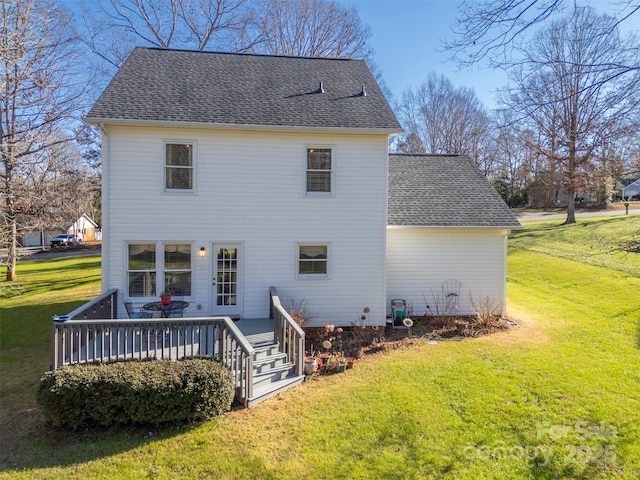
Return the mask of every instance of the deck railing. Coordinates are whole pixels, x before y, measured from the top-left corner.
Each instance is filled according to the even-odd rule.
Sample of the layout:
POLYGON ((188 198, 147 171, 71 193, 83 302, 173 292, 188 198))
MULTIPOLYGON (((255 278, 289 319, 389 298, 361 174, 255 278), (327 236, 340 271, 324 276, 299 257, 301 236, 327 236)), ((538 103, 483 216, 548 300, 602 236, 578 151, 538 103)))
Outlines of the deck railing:
POLYGON ((253 348, 229 317, 126 319, 116 319, 117 311, 117 294, 115 290, 104 294, 67 315, 54 317, 52 370, 65 365, 153 358, 158 359, 179 359, 198 355, 217 358, 233 372, 237 400, 246 405, 253 394, 253 348))
POLYGON ((270 291, 271 317, 273 318, 274 342, 278 343, 280 352, 288 355, 289 361, 295 365, 297 375, 304 375, 304 369, 305 339, 305 334, 301 327, 294 321, 281 304, 276 287, 271 286, 270 291))
POLYGON ((102 319, 112 319, 117 318, 118 307, 118 300, 117 289, 112 289, 104 293, 92 300, 80 306, 67 315, 61 316, 54 316, 54 320, 79 320, 102 319))

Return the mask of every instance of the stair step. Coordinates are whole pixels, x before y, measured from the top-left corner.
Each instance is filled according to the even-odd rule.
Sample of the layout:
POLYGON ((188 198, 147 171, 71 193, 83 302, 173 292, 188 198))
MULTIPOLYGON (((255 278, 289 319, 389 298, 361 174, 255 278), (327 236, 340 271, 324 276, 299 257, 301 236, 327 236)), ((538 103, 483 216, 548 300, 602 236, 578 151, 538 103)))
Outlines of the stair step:
POLYGON ((288 359, 287 354, 283 353, 277 353, 277 354, 262 358, 258 360, 254 360, 253 367, 254 375, 268 372, 268 371, 281 366, 287 363, 288 359))
POLYGON ((253 387, 254 389, 277 382, 285 378, 294 373, 296 367, 291 363, 284 363, 282 365, 272 368, 260 373, 254 373, 253 378, 253 387))
POLYGON ((271 342, 271 343, 262 344, 254 345, 254 362, 256 362, 279 353, 279 344, 275 344, 271 342))
POLYGON ((263 385, 257 388, 254 385, 253 396, 247 401, 247 406, 252 406, 276 395, 288 389, 298 385, 304 381, 304 375, 298 376, 294 373, 290 373, 289 375, 281 379, 265 385, 263 385))

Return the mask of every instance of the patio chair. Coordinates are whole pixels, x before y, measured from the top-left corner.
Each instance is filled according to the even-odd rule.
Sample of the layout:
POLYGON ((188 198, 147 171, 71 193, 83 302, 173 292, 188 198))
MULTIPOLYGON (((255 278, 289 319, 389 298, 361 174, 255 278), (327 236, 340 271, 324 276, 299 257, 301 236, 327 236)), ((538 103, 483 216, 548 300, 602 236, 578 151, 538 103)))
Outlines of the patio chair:
POLYGON ((124 302, 128 315, 130 319, 152 318, 152 312, 147 312, 142 309, 135 309, 131 300, 129 299, 124 302))
POLYGON ((166 317, 181 318, 184 316, 184 312, 185 308, 174 308, 176 309, 171 309, 166 317))
POLYGON ((445 300, 445 307, 447 310, 454 309, 458 309, 459 305, 459 300, 462 283, 460 281, 453 279, 445 281, 442 285, 442 293, 445 300))

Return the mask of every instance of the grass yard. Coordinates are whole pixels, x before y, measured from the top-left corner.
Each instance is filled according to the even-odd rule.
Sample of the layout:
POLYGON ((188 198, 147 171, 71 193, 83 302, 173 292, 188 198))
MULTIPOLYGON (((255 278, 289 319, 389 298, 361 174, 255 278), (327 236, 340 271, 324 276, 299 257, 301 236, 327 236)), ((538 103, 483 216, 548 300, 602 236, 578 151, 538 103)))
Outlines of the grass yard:
POLYGON ((438 342, 435 346, 419 339, 406 348, 366 358, 344 374, 321 377, 248 410, 239 410, 194 427, 161 431, 95 432, 63 433, 45 427, 33 399, 40 374, 48 368, 50 320, 52 313, 64 313, 98 293, 99 259, 95 257, 56 261, 27 261, 20 264, 22 295, 3 299, 0 336, 1 418, 0 478, 183 479, 395 478, 508 479, 636 479, 640 477, 640 254, 602 254, 598 236, 623 237, 640 228, 640 216, 592 219, 568 227, 554 222, 530 222, 511 236, 508 271, 509 313, 519 324, 510 331, 463 342, 438 342))

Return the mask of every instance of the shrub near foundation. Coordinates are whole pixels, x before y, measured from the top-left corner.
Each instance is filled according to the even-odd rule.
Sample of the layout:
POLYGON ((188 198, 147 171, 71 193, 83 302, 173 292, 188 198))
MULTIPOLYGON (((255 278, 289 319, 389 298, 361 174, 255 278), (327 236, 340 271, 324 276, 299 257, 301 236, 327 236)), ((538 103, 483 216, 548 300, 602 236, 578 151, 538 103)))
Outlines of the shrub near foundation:
POLYGON ((233 378, 229 369, 216 360, 209 358, 190 358, 178 361, 160 360, 118 362, 109 364, 74 365, 62 367, 54 371, 46 372, 42 379, 38 393, 38 401, 48 422, 54 426, 72 429, 97 426, 106 427, 133 425, 160 426, 164 424, 175 424, 205 420, 229 410, 234 396, 233 378))

